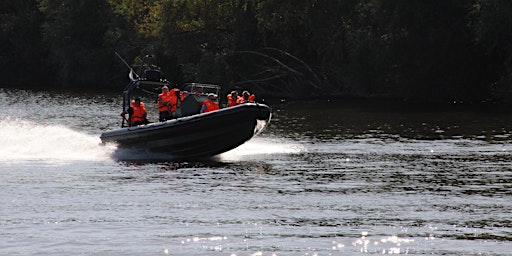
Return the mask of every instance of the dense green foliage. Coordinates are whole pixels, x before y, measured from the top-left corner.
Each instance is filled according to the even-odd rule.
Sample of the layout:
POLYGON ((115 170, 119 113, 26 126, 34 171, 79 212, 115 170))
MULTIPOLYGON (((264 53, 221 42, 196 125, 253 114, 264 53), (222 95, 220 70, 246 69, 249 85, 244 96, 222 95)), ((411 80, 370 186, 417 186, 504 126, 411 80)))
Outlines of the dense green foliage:
POLYGON ((504 0, 289 0, 6 0, 0 2, 0 86, 57 88, 70 90, 95 89, 120 89, 127 83, 127 67, 114 55, 115 50, 133 66, 141 62, 141 56, 152 53, 168 78, 178 84, 195 81, 222 84, 230 88, 250 89, 262 95, 273 95, 287 97, 343 96, 386 97, 432 101, 499 101, 512 99, 512 2, 504 0))

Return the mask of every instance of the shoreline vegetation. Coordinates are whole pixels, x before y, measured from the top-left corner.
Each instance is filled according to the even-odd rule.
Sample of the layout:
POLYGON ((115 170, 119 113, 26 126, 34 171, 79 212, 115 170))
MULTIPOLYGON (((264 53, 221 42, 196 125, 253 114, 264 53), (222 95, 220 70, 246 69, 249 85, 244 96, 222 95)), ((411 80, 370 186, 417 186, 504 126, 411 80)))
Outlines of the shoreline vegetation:
POLYGON ((116 57, 116 51, 135 69, 142 61, 140 56, 153 55, 152 63, 161 67, 164 75, 174 84, 197 82, 221 84, 225 92, 233 89, 248 90, 263 98, 308 99, 352 99, 389 100, 407 102, 478 103, 512 103, 512 2, 499 0, 437 1, 358 0, 338 1, 310 0, 228 0, 224 1, 150 0, 9 0, 0 2, 0 87, 84 92, 88 91, 119 92, 128 82, 128 68, 116 57))

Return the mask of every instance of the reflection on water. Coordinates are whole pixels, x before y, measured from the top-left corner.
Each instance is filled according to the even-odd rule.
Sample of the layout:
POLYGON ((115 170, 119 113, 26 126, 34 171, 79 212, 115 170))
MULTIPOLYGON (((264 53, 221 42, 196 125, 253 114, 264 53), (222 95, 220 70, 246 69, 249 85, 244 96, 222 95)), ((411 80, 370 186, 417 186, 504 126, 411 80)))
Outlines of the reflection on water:
POLYGON ((278 107, 274 107, 273 123, 278 122, 274 130, 280 133, 288 134, 293 137, 297 136, 301 138, 305 136, 322 140, 337 140, 351 138, 380 138, 394 140, 402 138, 421 139, 454 139, 465 138, 489 140, 509 140, 512 135, 510 124, 512 114, 506 106, 470 105, 459 104, 445 105, 417 105, 411 104, 382 102, 372 103, 357 101, 332 102, 328 101, 315 101, 311 102, 291 103, 278 107))
POLYGON ((9 103, 9 108, 0 109, 0 129, 2 133, 0 153, 0 205, 0 248, 1 255, 216 255, 365 255, 388 254, 421 255, 509 255, 512 244, 512 177, 510 135, 511 114, 502 110, 456 105, 439 107, 381 103, 371 105, 355 102, 324 102, 290 103, 273 106, 273 118, 268 128, 258 137, 231 151, 213 158, 182 162, 174 162, 148 152, 116 151, 114 145, 100 145, 98 137, 101 131, 119 127, 117 98, 0 90, 0 100, 9 103), (42 112, 52 117, 41 120, 26 110, 35 101, 50 106, 42 112), (16 95, 23 95, 24 102, 12 99, 16 95))

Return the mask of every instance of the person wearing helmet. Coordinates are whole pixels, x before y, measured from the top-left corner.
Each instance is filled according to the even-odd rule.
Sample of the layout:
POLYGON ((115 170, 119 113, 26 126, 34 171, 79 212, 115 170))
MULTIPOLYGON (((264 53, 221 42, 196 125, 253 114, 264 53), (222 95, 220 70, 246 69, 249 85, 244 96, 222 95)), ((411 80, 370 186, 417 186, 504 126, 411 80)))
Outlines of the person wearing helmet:
POLYGON ((217 96, 215 94, 211 93, 209 95, 208 93, 208 98, 204 101, 202 102, 202 106, 200 112, 201 113, 205 113, 217 110, 221 109, 220 108, 218 103, 216 100, 217 96))
POLYGON ((230 107, 236 106, 237 104, 241 99, 238 98, 241 98, 236 90, 235 90, 231 92, 231 93, 227 95, 227 106, 230 107))
POLYGON ((248 92, 249 91, 244 91, 238 102, 238 104, 246 103, 250 102, 254 102, 255 100, 255 95, 248 92))

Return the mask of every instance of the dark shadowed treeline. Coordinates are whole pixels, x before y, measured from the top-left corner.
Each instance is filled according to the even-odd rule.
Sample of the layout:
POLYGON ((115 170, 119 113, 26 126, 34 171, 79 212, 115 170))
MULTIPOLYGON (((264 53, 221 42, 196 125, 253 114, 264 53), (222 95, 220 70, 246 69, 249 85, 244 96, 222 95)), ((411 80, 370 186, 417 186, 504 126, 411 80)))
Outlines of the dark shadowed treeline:
POLYGON ((170 80, 179 84, 192 81, 218 83, 231 88, 237 87, 250 89, 260 94, 299 98, 329 96, 352 97, 379 97, 431 101, 510 101, 512 97, 512 1, 503 0, 299 0, 50 0, 2 0, 0 4, 0 87, 35 87, 74 90, 118 90, 127 83, 127 67, 114 55, 115 50, 132 65, 140 64, 142 55, 151 54, 170 80))

